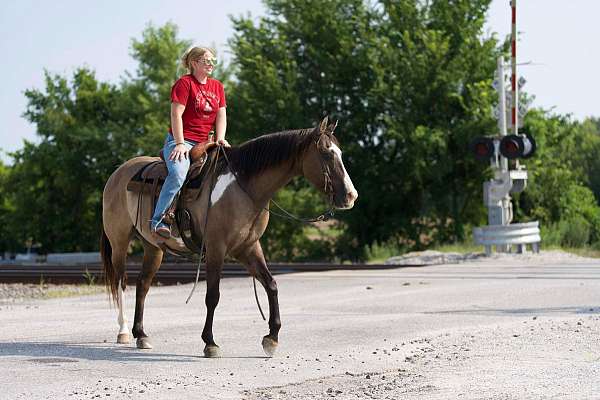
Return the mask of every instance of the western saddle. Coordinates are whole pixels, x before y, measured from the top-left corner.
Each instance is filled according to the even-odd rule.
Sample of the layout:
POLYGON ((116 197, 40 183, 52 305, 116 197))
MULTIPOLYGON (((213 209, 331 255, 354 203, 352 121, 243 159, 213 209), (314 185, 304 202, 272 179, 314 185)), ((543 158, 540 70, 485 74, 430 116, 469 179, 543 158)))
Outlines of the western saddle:
MULTIPOLYGON (((186 246, 192 253, 202 254, 200 232, 195 232, 191 214, 184 206, 183 201, 185 197, 184 193, 189 189, 199 189, 203 180, 207 173, 206 164, 213 164, 207 162, 209 158, 214 159, 217 152, 213 151, 218 145, 214 142, 204 142, 196 145, 189 151, 188 156, 191 162, 184 185, 179 193, 167 210, 163 220, 171 226, 172 236, 180 236, 186 246)), ((160 160, 151 162, 143 166, 132 178, 126 187, 128 191, 138 194, 138 216, 141 215, 140 205, 143 204, 142 197, 149 195, 151 207, 150 214, 153 213, 161 189, 168 174, 163 151, 159 152, 160 160)), ((138 225, 138 217, 136 217, 136 229, 138 225)), ((179 254, 185 256, 190 254, 179 254)))

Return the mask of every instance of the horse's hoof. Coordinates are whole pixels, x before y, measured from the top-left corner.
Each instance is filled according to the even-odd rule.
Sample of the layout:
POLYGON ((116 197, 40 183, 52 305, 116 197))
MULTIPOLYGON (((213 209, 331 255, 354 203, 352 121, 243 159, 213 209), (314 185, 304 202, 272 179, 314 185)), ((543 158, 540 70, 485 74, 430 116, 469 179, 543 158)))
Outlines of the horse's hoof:
POLYGON ((207 358, 217 358, 221 357, 221 352, 219 346, 215 345, 206 345, 204 349, 204 356, 207 358))
POLYGON ((140 337, 142 338, 138 338, 136 342, 136 345, 138 349, 152 349, 153 347, 150 342, 148 338, 149 337, 140 337))
POLYGON ((130 344, 131 340, 130 339, 130 335, 127 333, 119 333, 117 337, 117 343, 120 344, 130 344))
POLYGON ((268 357, 273 357, 277 349, 278 343, 278 342, 271 338, 267 336, 265 336, 262 341, 262 346, 265 353, 268 357))

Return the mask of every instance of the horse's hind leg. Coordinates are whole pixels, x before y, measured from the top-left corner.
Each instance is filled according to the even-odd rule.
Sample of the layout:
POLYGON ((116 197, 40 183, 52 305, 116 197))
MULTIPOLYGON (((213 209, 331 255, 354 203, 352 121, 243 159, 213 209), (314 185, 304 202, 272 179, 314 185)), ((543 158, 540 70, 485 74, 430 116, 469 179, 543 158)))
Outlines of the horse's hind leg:
POLYGON ((163 252, 162 250, 144 241, 144 255, 142 269, 138 277, 136 287, 136 302, 134 323, 132 331, 134 337, 137 339, 136 346, 141 349, 151 349, 152 347, 147 335, 144 331, 143 326, 143 317, 145 298, 150 287, 152 281, 162 262, 163 252))
POLYGON ((118 287, 117 292, 118 319, 119 327, 119 331, 117 337, 117 343, 122 344, 130 344, 130 336, 126 317, 124 311, 124 300, 123 291, 126 286, 126 280, 125 265, 130 238, 130 232, 124 232, 118 236, 115 232, 109 232, 113 240, 111 243, 113 245, 111 257, 112 267, 114 270, 114 279, 118 287))
POLYGON ((247 268, 251 275, 257 279, 263 286, 267 294, 269 305, 269 334, 263 337, 262 343, 263 349, 268 356, 273 356, 278 345, 278 333, 281 327, 278 299, 278 290, 276 282, 269 270, 261 247, 258 240, 246 253, 238 258, 247 268))
POLYGON ((122 344, 130 344, 130 339, 129 330, 126 317, 124 311, 123 287, 126 283, 122 282, 125 279, 123 278, 119 281, 118 294, 118 303, 119 311, 118 316, 119 330, 117 338, 117 343, 122 344))

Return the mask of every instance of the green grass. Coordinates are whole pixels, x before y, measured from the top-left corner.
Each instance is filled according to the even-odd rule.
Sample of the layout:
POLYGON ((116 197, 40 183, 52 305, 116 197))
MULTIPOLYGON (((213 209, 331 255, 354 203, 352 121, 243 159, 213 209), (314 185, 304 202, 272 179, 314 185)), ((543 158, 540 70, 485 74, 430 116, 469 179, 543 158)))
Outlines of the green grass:
POLYGON ((391 244, 381 244, 375 243, 375 244, 367 248, 366 251, 367 264, 381 264, 385 262, 388 258, 399 255, 405 253, 395 245, 391 244))
POLYGON ((53 287, 48 288, 43 294, 42 298, 47 299, 65 298, 69 297, 89 295, 98 294, 104 292, 105 288, 101 285, 91 285, 86 284, 82 285, 74 285, 67 289, 63 287, 51 288, 53 287))

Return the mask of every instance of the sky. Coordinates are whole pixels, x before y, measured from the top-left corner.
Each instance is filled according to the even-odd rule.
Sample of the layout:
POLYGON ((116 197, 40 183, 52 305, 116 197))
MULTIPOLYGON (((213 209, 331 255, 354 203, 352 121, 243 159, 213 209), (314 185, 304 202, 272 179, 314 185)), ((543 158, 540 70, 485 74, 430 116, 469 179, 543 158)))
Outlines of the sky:
MULTIPOLYGON (((141 39, 141 33, 149 22, 159 27, 170 20, 179 26, 179 36, 197 43, 216 46, 221 58, 227 59, 227 40, 233 33, 229 15, 251 15, 255 20, 266 13, 261 0, 246 0, 194 1, 179 3, 163 0, 126 1, 58 0, 54 1, 28 0, 7 0, 0 3, 0 52, 4 61, 0 64, 0 120, 3 124, 0 136, 0 161, 11 163, 6 153, 22 148, 23 140, 36 141, 35 127, 21 117, 27 106, 23 91, 30 88, 43 89, 44 68, 50 72, 70 76, 77 66, 87 66, 96 71, 97 79, 117 83, 125 71, 135 72, 136 65, 129 54, 131 38, 141 39)), ((595 41, 600 35, 600 25, 597 21, 600 10, 600 0, 518 0, 517 23, 519 32, 518 57, 520 62, 532 61, 532 65, 520 67, 519 72, 527 81, 524 90, 536 97, 533 106, 542 107, 561 114, 570 114, 576 119, 600 115, 600 109, 595 99, 600 93, 600 80, 596 76, 600 70, 600 55, 595 46, 595 41)), ((492 0, 485 29, 486 34, 497 33, 501 39, 510 33, 510 0, 492 0)))

